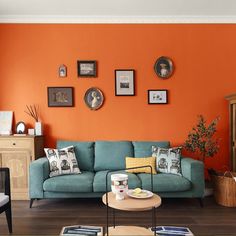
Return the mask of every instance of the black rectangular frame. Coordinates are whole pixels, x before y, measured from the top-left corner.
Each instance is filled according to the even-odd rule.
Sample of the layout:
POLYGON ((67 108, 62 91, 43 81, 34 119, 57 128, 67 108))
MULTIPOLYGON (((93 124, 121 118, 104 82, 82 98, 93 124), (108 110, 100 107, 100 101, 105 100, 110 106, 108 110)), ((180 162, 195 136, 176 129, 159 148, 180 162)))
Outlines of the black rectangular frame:
POLYGON ((164 89, 150 89, 152 90, 148 90, 148 104, 154 105, 158 105, 156 104, 161 105, 168 104, 168 90, 164 89), (165 91, 166 93, 166 102, 162 103, 163 102, 150 102, 150 92, 152 92, 153 91, 165 91))
POLYGON ((78 59, 77 64, 78 77, 97 77, 97 61, 93 60, 79 60, 78 59), (94 71, 93 69, 92 73, 83 73, 83 72, 80 67, 81 64, 92 64, 94 67, 94 71))

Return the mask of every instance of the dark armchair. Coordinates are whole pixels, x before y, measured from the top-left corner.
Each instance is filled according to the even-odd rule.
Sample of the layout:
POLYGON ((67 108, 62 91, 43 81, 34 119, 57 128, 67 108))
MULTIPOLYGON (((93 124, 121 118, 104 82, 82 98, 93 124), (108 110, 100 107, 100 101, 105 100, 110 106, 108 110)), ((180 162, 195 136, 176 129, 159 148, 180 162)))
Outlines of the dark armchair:
POLYGON ((8 225, 9 233, 12 233, 12 217, 11 206, 11 202, 10 183, 10 173, 9 168, 0 168, 0 214, 4 212, 5 212, 8 225))

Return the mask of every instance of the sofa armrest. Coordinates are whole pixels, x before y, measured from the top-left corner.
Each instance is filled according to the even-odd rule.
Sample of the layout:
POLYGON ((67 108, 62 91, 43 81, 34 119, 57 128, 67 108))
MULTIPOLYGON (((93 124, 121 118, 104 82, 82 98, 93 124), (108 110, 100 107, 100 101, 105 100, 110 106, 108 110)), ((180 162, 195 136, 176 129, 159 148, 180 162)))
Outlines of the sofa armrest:
POLYGON ((49 178, 49 166, 48 159, 45 157, 44 157, 31 162, 29 170, 29 194, 31 199, 42 198, 44 197, 43 188, 43 184, 46 179, 49 178))
POLYGON ((195 160, 191 158, 184 157, 181 159, 181 163, 182 173, 184 177, 191 181, 192 185, 192 191, 193 197, 202 198, 204 195, 205 184, 204 171, 204 166, 203 162, 196 160, 195 160))

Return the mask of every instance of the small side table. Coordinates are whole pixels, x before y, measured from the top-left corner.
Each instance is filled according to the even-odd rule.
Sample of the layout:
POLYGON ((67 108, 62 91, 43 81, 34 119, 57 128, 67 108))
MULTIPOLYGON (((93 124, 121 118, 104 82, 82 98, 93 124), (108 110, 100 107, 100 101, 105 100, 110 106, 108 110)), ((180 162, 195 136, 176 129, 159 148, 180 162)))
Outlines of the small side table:
MULTIPOLYGON (((126 195, 124 200, 117 201, 114 194, 111 192, 107 192, 109 193, 103 195, 102 200, 105 205, 107 205, 107 236, 109 235, 109 222, 108 207, 112 208, 113 210, 113 229, 110 229, 111 233, 111 235, 123 235, 129 235, 130 232, 133 235, 153 235, 152 232, 147 229, 142 227, 130 226, 121 226, 115 227, 115 213, 114 211, 115 209, 127 211, 146 211, 151 210, 152 214, 152 227, 156 226, 156 208, 160 206, 161 204, 161 198, 157 194, 153 194, 153 197, 144 199, 140 199, 132 198, 126 195), (131 232, 132 229, 132 233, 131 232)), ((155 231, 154 234, 155 236, 155 231)))

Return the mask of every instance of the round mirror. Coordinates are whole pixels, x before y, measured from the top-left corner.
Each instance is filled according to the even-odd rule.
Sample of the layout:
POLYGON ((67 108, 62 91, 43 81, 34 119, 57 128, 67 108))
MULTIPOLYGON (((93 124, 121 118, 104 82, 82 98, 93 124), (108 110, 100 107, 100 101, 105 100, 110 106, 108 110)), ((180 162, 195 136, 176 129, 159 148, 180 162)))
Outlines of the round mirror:
POLYGON ((16 133, 19 134, 24 134, 25 132, 26 127, 24 122, 21 121, 17 123, 16 126, 16 133))

